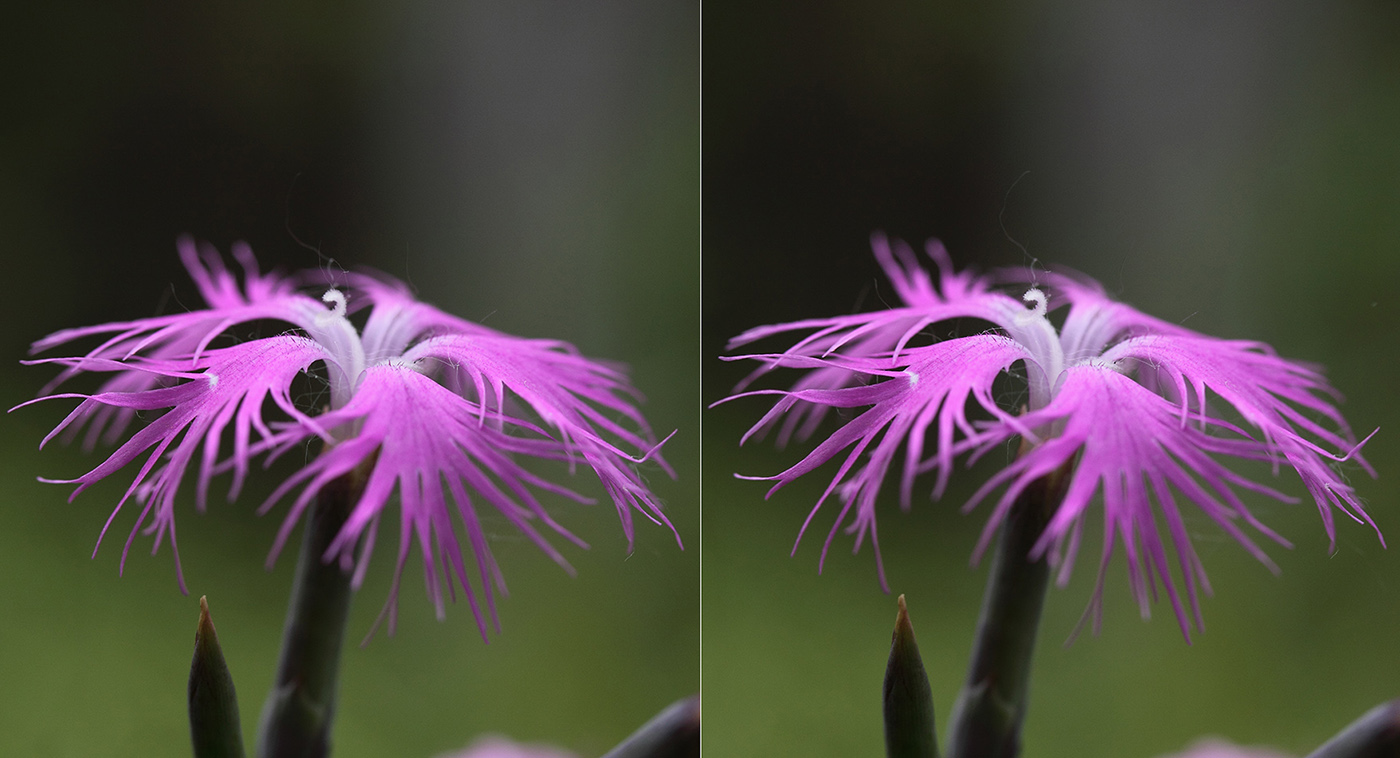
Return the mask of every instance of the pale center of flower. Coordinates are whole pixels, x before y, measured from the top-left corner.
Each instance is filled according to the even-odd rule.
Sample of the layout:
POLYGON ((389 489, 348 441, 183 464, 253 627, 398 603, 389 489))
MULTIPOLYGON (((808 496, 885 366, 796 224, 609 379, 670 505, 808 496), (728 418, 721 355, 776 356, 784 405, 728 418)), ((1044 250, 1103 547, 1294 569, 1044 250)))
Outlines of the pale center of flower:
POLYGON ((1010 315, 1007 331, 1010 337, 1023 346, 1031 356, 1026 361, 1027 380, 1029 392, 1029 408, 1034 411, 1047 405, 1053 396, 1053 389, 1065 365, 1064 354, 1057 331, 1047 318, 1048 308, 1048 298, 1039 288, 1033 287, 1024 292, 1022 300, 1033 307, 1026 309, 1018 309, 1010 315))
POLYGON ((327 370, 331 393, 331 405, 332 409, 343 407, 353 395, 360 376, 366 365, 364 349, 358 332, 346 317, 347 309, 347 296, 339 289, 331 288, 322 296, 321 300, 331 306, 329 310, 321 310, 316 313, 308 330, 310 336, 330 353, 330 358, 327 362, 327 370))

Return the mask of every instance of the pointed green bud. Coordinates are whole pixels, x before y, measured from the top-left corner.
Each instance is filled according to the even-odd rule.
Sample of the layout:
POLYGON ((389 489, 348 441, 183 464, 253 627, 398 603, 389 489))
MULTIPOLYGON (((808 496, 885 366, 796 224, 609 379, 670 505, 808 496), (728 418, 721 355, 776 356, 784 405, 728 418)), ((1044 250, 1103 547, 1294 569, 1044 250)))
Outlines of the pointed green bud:
POLYGON ((1382 704, 1369 711, 1311 754, 1308 758, 1393 758, 1400 755, 1400 698, 1382 704))
POLYGON ((188 702, 194 758, 243 758, 244 754, 235 688, 220 648, 208 607, 207 598, 202 596, 200 600, 200 615, 195 638, 195 646, 188 684, 188 702))
POLYGON ((693 695, 670 706, 640 728, 602 758, 700 758, 700 704, 699 695, 693 695))
POLYGON ((883 687, 883 708, 886 749, 888 758, 937 758, 938 754, 931 688, 923 665, 907 610, 905 595, 898 596, 898 610, 883 687))

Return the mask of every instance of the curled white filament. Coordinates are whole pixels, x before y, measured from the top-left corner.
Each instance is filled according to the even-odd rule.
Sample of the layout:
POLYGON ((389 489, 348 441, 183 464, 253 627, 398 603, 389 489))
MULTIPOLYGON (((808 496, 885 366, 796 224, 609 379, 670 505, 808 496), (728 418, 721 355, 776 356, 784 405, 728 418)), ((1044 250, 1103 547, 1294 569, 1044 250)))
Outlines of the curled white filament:
POLYGON ((1048 310, 1048 301, 1046 296, 1040 289, 1032 287, 1022 296, 1023 301, 1034 304, 1032 308, 1016 315, 1016 324, 1025 325, 1036 319, 1044 318, 1048 310))
POLYGON ((345 295, 339 290, 335 288, 330 288, 321 297, 322 301, 332 306, 331 313, 337 317, 344 317, 347 309, 347 300, 345 295))

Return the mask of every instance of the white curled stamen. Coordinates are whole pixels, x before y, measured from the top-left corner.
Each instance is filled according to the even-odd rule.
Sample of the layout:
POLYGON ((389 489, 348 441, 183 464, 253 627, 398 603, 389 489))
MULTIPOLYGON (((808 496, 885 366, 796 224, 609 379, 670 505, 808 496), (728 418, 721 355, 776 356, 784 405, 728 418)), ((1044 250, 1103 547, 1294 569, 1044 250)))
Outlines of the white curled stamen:
POLYGON ((326 303, 331 305, 331 312, 333 316, 342 318, 345 316, 347 308, 347 298, 341 291, 335 288, 330 288, 322 295, 321 300, 326 303))
POLYGON ((1037 319, 1043 319, 1048 311, 1048 301, 1046 296, 1039 288, 1032 287, 1022 296, 1022 300, 1028 303, 1033 303, 1032 308, 1017 314, 1015 318, 1016 325, 1026 325, 1037 319))

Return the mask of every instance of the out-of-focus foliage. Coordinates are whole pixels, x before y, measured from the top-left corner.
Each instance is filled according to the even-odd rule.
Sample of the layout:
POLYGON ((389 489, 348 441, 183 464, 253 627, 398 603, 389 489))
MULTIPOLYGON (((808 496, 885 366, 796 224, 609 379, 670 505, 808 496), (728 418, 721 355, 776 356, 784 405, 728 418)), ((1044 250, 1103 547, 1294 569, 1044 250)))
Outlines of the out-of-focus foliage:
MULTIPOLYGON (((628 363, 658 432, 681 431, 665 448, 681 478, 643 468, 688 544, 681 553, 667 530, 642 524, 630 558, 610 504, 585 509, 559 499, 554 516, 593 545, 589 552, 562 546, 579 575, 571 579, 502 522, 488 526, 512 593, 500 604, 504 633, 483 646, 466 607, 450 606, 442 624, 407 576, 397 635, 345 651, 335 739, 337 756, 432 755, 462 746, 484 731, 564 745, 585 755, 598 755, 699 683, 698 344, 698 9, 694 3, 453 3, 424 0, 404 3, 156 3, 133 7, 88 2, 18 7, 0 34, 6 116, 0 130, 0 247, 7 293, 0 300, 0 396, 8 407, 31 397, 54 371, 17 366, 30 341, 56 329, 195 307, 197 297, 174 253, 176 235, 187 232, 226 249, 235 238, 249 240, 263 263, 284 268, 371 265, 409 281, 423 301, 515 334, 570 340, 588 355, 628 363)), ((123 579, 115 564, 134 513, 120 515, 95 561, 87 560, 103 522, 123 491, 122 474, 66 504, 67 489, 33 481, 80 474, 102 459, 73 448, 34 449, 67 409, 58 402, 6 415, 0 434, 0 755, 189 755, 184 683, 201 593, 218 609, 220 640, 241 696, 248 744, 272 677, 294 555, 261 570, 282 511, 259 520, 251 511, 297 459, 250 477, 250 488, 233 505, 212 497, 209 514, 195 513, 192 494, 176 518, 190 597, 178 593, 169 547, 150 559, 148 541, 138 536, 123 579)), ((368 632, 388 589, 391 549, 356 600, 348 635, 355 642, 368 632)))
MULTIPOLYGON (((1361 434, 1382 428, 1366 449, 1380 479, 1343 465, 1391 541, 1400 540, 1400 414, 1393 400, 1400 363, 1400 302, 1391 293, 1400 269, 1400 15, 1387 3, 1045 3, 1004 1, 987 4, 706 3, 704 51, 705 350, 721 355, 726 338, 754 325, 877 308, 894 297, 868 252, 867 236, 877 228, 915 243, 939 235, 959 264, 1075 267, 1103 282, 1115 296, 1148 312, 1214 335, 1265 340, 1287 356, 1322 363, 1347 397, 1342 410, 1361 434)), ((1368 528, 1342 522, 1336 552, 1331 555, 1314 506, 1249 502, 1295 549, 1270 548, 1283 573, 1275 578, 1202 518, 1188 521, 1217 593, 1204 603, 1206 634, 1184 646, 1166 605, 1140 623, 1121 565, 1109 566, 1105 631, 1064 646, 1092 589, 1093 562, 1081 565, 1069 587, 1048 597, 1025 737, 1026 755, 1131 757, 1172 753, 1204 733, 1304 754, 1376 703, 1400 695, 1400 557, 1382 548, 1368 528)), ((707 749, 726 756, 877 754, 880 743, 880 679, 895 596, 880 593, 869 548, 851 558, 849 538, 838 537, 823 577, 816 574, 817 554, 836 509, 818 517, 794 559, 786 555, 827 477, 810 477, 764 501, 765 484, 733 480, 732 473, 773 474, 799 460, 801 448, 736 442, 766 406, 741 400, 708 413, 705 446, 704 669, 707 749)), ((961 682, 986 572, 967 561, 986 512, 961 515, 957 508, 1003 459, 960 473, 944 499, 901 514, 892 495, 882 508, 879 534, 893 593, 908 595, 942 724, 961 682)), ((710 360, 704 379, 707 400, 724 397, 747 368, 710 360)), ((1291 474, 1279 486, 1305 496, 1291 474)))

